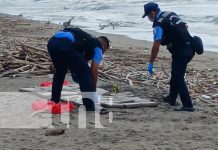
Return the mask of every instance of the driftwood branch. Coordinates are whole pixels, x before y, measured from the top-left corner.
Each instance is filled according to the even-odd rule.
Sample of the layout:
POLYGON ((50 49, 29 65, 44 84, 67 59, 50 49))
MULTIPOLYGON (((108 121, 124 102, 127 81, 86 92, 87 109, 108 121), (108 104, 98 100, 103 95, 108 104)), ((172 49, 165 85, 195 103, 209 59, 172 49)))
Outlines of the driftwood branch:
POLYGON ((74 20, 74 17, 73 17, 67 21, 63 23, 63 27, 66 28, 72 25, 71 24, 72 20, 74 20))
POLYGON ((39 52, 46 52, 47 54, 47 50, 35 47, 32 46, 27 44, 20 44, 23 45, 25 47, 29 48, 30 49, 35 50, 39 52))
POLYGON ((17 43, 15 40, 14 44, 10 44, 11 50, 7 50, 2 52, 0 56, 0 73, 1 71, 0 77, 15 77, 24 74, 43 75, 47 74, 52 73, 54 69, 53 68, 51 64, 52 64, 48 54, 47 50, 34 46, 24 43, 26 42, 17 43))

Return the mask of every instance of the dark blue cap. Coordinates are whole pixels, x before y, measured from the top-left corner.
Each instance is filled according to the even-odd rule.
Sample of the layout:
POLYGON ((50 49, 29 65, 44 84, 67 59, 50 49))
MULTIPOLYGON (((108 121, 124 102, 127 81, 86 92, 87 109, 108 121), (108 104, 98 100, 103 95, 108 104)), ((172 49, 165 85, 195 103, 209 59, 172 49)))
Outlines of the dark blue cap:
POLYGON ((154 11, 158 9, 158 4, 157 4, 153 2, 150 2, 144 5, 144 15, 141 17, 144 18, 152 11, 154 11))

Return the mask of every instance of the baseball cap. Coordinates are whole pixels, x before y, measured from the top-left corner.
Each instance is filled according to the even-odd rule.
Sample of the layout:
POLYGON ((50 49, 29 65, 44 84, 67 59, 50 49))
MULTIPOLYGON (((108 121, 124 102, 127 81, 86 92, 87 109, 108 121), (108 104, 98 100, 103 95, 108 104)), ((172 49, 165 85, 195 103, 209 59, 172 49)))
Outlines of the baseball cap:
POLYGON ((144 18, 152 11, 154 11, 158 9, 158 4, 157 4, 153 2, 150 2, 144 5, 144 15, 141 17, 144 18))

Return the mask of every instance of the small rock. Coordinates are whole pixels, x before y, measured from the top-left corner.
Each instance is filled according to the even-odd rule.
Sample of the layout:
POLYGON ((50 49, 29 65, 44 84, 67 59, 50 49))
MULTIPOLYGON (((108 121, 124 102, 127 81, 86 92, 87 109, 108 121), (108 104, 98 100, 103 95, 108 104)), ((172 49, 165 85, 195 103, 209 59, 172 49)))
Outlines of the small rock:
POLYGON ((130 47, 129 47, 130 50, 134 48, 130 47))
POLYGON ((45 136, 56 136, 61 135, 65 133, 65 130, 63 129, 48 129, 50 130, 46 130, 45 136))
POLYGON ((199 118, 203 120, 203 119, 207 119, 207 117, 205 116, 200 116, 199 118))

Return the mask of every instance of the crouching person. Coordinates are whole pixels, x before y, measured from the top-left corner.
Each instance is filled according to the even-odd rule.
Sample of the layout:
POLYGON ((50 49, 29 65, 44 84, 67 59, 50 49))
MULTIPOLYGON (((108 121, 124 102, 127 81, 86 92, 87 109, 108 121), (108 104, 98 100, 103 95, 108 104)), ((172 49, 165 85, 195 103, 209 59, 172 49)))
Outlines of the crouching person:
MULTIPOLYGON (((51 100, 56 103, 60 102, 61 93, 64 80, 68 69, 71 73, 73 80, 79 84, 82 95, 82 100, 87 112, 88 111, 96 111, 95 103, 96 105, 98 99, 96 91, 96 87, 98 76, 98 67, 102 60, 104 52, 110 47, 109 45, 110 43, 107 37, 101 36, 97 38, 84 31, 79 28, 74 28, 70 27, 62 30, 54 34, 49 41, 47 46, 49 54, 56 70, 54 74, 53 80, 52 93, 51 100), (88 62, 92 60, 91 67, 89 67, 88 62)), ((100 114, 105 114, 109 112, 104 108, 100 110, 100 114)))

